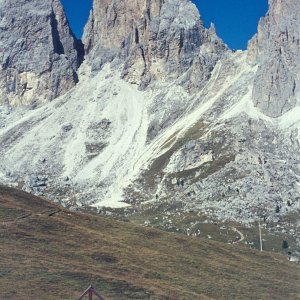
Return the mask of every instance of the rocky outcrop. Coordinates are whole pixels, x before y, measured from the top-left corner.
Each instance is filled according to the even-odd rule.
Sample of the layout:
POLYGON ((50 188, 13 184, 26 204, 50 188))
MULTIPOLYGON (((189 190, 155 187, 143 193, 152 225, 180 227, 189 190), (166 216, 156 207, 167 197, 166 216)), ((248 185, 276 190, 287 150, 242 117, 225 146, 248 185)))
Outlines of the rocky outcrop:
POLYGON ((279 117, 296 106, 299 99, 299 84, 300 62, 299 58, 300 48, 300 2, 297 0, 269 0, 270 7, 266 17, 261 19, 259 24, 258 33, 249 43, 249 54, 248 58, 250 62, 255 63, 259 65, 255 80, 253 92, 253 99, 255 106, 259 108, 262 112, 271 117, 279 117))
POLYGON ((50 100, 64 93, 75 85, 78 80, 76 72, 78 67, 81 62, 83 53, 83 48, 81 42, 77 41, 73 35, 68 24, 64 11, 59 0, 2 0, 0 8, 0 104, 6 103, 12 105, 31 105, 35 106, 50 100))
POLYGON ((93 9, 85 29, 83 41, 87 55, 87 59, 93 70, 99 70, 105 62, 115 60, 125 62, 122 75, 127 81, 145 87, 153 80, 174 80, 182 76, 180 83, 188 88, 201 87, 209 77, 216 63, 227 49, 223 43, 217 36, 213 26, 208 30, 204 28, 196 6, 188 0, 136 0, 132 1, 108 0, 101 1, 94 0, 93 9))

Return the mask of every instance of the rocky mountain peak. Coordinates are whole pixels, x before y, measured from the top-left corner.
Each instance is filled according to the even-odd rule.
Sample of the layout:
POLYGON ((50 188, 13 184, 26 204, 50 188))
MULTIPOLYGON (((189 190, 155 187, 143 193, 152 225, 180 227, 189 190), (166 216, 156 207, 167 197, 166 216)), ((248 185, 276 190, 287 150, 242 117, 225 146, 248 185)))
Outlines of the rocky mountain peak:
POLYGON ((297 0, 269 0, 269 10, 266 16, 260 20, 257 34, 249 43, 249 52, 248 57, 250 62, 259 64, 253 91, 253 100, 255 105, 265 114, 272 117, 278 117, 295 107, 298 103, 299 93, 299 80, 298 76, 300 69, 299 53, 300 51, 300 2, 297 0))
POLYGON ((110 1, 104 1, 94 0, 93 9, 86 27, 83 40, 87 55, 87 59, 92 66, 92 70, 98 70, 106 62, 118 59, 125 63, 122 76, 128 81, 144 87, 154 80, 176 79, 187 72, 182 84, 192 87, 199 87, 209 76, 216 62, 227 49, 221 40, 216 37, 214 30, 208 30, 204 28, 198 11, 195 5, 189 0, 146 0, 122 1, 118 0, 110 1), (212 50, 204 56, 200 54, 200 47, 209 43, 212 50), (197 80, 192 74, 196 72, 200 73, 197 80))
POLYGON ((64 93, 76 84, 78 80, 76 72, 78 67, 81 62, 83 53, 83 49, 80 42, 76 40, 70 29, 62 6, 59 0, 33 0, 29 1, 23 0, 2 0, 0 10, 0 103, 7 103, 11 105, 36 105, 51 100, 64 93))

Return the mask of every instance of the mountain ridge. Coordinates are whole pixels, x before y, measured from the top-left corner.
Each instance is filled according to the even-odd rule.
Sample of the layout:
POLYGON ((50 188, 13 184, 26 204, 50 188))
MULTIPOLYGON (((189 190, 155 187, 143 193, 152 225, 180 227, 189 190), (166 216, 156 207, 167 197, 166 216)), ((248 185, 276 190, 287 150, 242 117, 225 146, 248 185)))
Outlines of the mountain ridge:
POLYGON ((188 73, 182 83, 189 89, 200 88, 209 76, 216 62, 227 48, 221 40, 216 35, 213 27, 209 30, 205 29, 196 6, 189 0, 169 0, 165 1, 155 0, 137 0, 128 2, 114 1, 101 2, 94 0, 93 7, 90 17, 84 31, 83 40, 86 52, 86 59, 94 71, 100 70, 102 65, 117 58, 121 63, 125 61, 122 72, 122 78, 145 89, 152 81, 159 80, 177 79, 183 73, 188 73), (199 79, 195 78, 197 73, 199 79))
MULTIPOLYGON (((160 202, 185 211, 200 211, 222 220, 234 220, 248 225, 262 219, 273 224, 280 222, 284 216, 299 214, 300 202, 299 122, 298 63, 298 23, 299 13, 297 0, 271 1, 268 14, 260 23, 258 33, 249 44, 249 51, 230 51, 217 36, 213 26, 209 29, 204 28, 194 5, 189 1, 148 1, 136 0, 127 7, 123 1, 104 2, 94 1, 94 9, 86 26, 84 39, 86 50, 85 60, 77 71, 79 83, 51 102, 32 110, 5 105, 1 107, 0 152, 3 159, 0 163, 1 182, 17 184, 27 191, 48 196, 69 206, 95 206, 100 212, 103 206, 124 209, 126 214, 146 203, 155 206, 160 202), (290 10, 293 17, 290 22, 286 17, 290 10), (155 67, 159 59, 159 73, 155 67)), ((300 247, 299 223, 294 222, 293 236, 300 247)), ((283 223, 283 230, 287 230, 289 224, 283 223)))

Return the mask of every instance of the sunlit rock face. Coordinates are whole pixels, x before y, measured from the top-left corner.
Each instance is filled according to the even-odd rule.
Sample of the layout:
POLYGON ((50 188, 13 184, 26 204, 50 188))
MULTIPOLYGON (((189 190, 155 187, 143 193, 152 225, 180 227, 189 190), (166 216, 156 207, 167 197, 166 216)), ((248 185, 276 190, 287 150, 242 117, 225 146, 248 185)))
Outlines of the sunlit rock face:
POLYGON ((119 0, 111 1, 106 0, 102 1, 94 0, 94 5, 87 25, 86 25, 83 39, 88 60, 94 70, 99 70, 105 62, 118 59, 124 63, 122 75, 128 82, 144 87, 154 80, 174 80, 183 75, 180 83, 188 88, 203 86, 204 82, 208 80, 217 61, 227 49, 223 42, 217 37, 213 25, 210 30, 204 28, 196 6, 187 0, 143 0, 123 1, 119 0))
POLYGON ((253 100, 255 105, 265 114, 272 117, 279 117, 299 104, 299 83, 300 62, 299 58, 300 48, 300 2, 297 0, 269 0, 270 7, 266 17, 261 19, 259 24, 258 33, 249 43, 249 61, 259 64, 259 67, 256 76, 253 92, 253 100))
POLYGON ((81 43, 75 39, 71 31, 61 4, 58 0, 2 0, 0 7, 0 103, 4 103, 12 105, 30 105, 35 106, 53 99, 67 91, 75 85, 78 80, 76 72, 79 65, 82 59, 83 51, 81 43))

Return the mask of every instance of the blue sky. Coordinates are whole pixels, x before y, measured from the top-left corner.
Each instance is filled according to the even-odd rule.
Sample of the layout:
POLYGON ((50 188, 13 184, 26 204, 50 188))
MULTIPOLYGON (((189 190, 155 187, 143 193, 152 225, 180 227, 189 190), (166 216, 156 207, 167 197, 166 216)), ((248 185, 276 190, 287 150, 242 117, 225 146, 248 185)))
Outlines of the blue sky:
MULTIPOLYGON (((206 27, 209 27, 211 21, 215 23, 218 35, 233 49, 246 49, 248 40, 256 33, 259 18, 265 14, 267 10, 267 0, 192 0, 198 6, 203 20, 206 27)), ((82 32, 92 6, 92 0, 61 0, 64 6, 71 26, 73 31, 77 37, 81 38, 82 32)))
POLYGON ((246 49, 248 40, 257 32, 257 28, 260 17, 266 14, 268 7, 268 0, 194 0, 193 2, 198 6, 200 13, 206 27, 208 27, 212 21, 215 24, 218 35, 222 38, 224 42, 228 44, 231 49, 246 49))
POLYGON ((73 32, 79 38, 81 38, 83 30, 84 27, 88 19, 93 0, 61 0, 62 3, 64 7, 69 22, 73 32))

